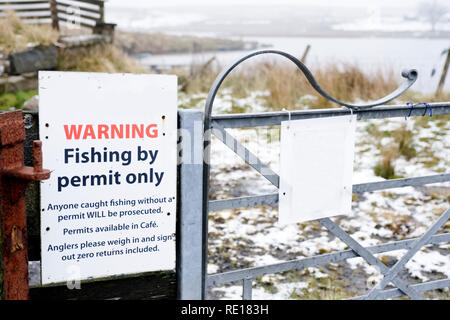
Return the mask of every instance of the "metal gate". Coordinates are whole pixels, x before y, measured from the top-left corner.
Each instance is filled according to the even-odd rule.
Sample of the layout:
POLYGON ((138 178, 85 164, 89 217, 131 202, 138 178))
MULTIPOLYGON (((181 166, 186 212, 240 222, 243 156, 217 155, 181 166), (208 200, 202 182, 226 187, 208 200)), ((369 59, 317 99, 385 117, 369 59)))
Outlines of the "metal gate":
MULTIPOLYGON (((407 90, 417 78, 417 72, 413 70, 401 73, 406 80, 399 88, 389 95, 370 104, 358 105, 344 103, 330 96, 319 86, 306 66, 296 58, 284 52, 273 50, 266 50, 253 53, 241 59, 223 71, 216 79, 209 93, 206 103, 204 119, 204 154, 205 162, 203 168, 203 197, 202 280, 201 297, 205 300, 206 288, 222 284, 242 280, 243 299, 252 299, 252 280, 261 275, 301 269, 356 257, 360 257, 373 266, 378 267, 383 276, 382 280, 365 295, 353 299, 385 299, 406 295, 413 299, 422 299, 422 292, 450 286, 450 279, 445 279, 410 285, 399 277, 399 273, 408 261, 425 245, 449 242, 450 233, 437 234, 437 232, 450 216, 450 209, 446 210, 420 238, 391 242, 365 248, 329 218, 318 219, 317 221, 332 234, 347 244, 350 249, 269 265, 207 275, 208 235, 208 217, 210 211, 274 204, 278 203, 278 193, 213 201, 209 201, 210 147, 211 133, 215 136, 241 158, 275 186, 279 188, 279 176, 225 130, 228 128, 237 128, 281 125, 281 121, 322 117, 335 117, 355 113, 358 120, 414 116, 422 116, 429 108, 433 115, 450 114, 450 103, 437 103, 416 105, 382 106, 407 90), (267 53, 278 54, 289 59, 301 70, 315 90, 324 97, 344 107, 345 108, 284 112, 275 112, 251 114, 211 115, 215 96, 220 86, 229 73, 242 62, 254 56, 267 53), (400 249, 408 249, 407 253, 390 268, 373 255, 400 249), (388 283, 393 283, 397 288, 386 289, 388 283)), ((353 185, 353 193, 361 193, 410 186, 415 186, 450 181, 450 173, 427 176, 388 180, 380 182, 357 184, 353 185)))

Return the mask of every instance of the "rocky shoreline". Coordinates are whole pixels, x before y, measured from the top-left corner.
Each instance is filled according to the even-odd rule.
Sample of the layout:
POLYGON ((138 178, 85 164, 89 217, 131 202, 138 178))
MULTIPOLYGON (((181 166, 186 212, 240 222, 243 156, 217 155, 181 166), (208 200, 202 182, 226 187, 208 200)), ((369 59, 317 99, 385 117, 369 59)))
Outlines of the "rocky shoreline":
POLYGON ((115 37, 115 44, 125 52, 130 55, 149 54, 193 53, 212 51, 254 50, 263 46, 255 41, 249 41, 235 40, 220 38, 192 36, 193 35, 174 35, 159 33, 148 33, 132 32, 118 31, 115 37))

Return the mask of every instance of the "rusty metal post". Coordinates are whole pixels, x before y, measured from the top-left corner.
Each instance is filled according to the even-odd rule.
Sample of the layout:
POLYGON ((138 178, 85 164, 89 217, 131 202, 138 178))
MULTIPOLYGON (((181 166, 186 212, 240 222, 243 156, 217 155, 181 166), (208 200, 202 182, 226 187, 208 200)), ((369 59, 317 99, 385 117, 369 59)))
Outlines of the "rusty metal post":
POLYGON ((43 180, 50 178, 50 171, 42 169, 42 153, 40 141, 33 141, 33 167, 24 167, 24 155, 25 127, 21 110, 0 114, 0 224, 1 228, 0 257, 0 298, 8 300, 23 300, 28 299, 28 257, 25 194, 26 188, 30 182, 43 180))

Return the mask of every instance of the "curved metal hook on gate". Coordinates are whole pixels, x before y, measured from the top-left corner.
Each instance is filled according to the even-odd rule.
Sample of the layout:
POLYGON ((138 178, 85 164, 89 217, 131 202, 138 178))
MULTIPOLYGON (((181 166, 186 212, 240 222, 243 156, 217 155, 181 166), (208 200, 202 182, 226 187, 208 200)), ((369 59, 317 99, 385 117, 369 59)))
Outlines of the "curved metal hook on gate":
POLYGON ((405 92, 416 80, 418 76, 417 70, 413 69, 403 71, 401 75, 407 79, 396 90, 382 98, 367 104, 352 104, 340 101, 330 96, 327 92, 323 90, 317 82, 309 69, 297 58, 285 52, 277 50, 263 50, 254 52, 243 57, 229 66, 220 73, 215 80, 210 90, 206 101, 205 112, 205 131, 210 128, 213 103, 217 92, 223 82, 230 72, 240 64, 250 58, 258 55, 267 54, 277 54, 286 57, 296 65, 303 73, 313 88, 321 95, 327 99, 342 106, 349 108, 351 110, 365 109, 384 104, 394 99, 405 92))

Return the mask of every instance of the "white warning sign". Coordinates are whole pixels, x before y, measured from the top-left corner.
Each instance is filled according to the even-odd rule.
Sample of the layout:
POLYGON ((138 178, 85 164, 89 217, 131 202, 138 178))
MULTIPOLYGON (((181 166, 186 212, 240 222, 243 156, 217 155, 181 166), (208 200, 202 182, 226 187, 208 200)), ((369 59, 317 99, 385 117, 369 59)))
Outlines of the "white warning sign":
POLYGON ((43 142, 43 165, 52 171, 51 178, 41 183, 41 224, 42 284, 62 282, 76 278, 87 279, 175 268, 176 173, 177 169, 177 80, 175 76, 89 73, 69 72, 39 72, 39 91, 40 103, 39 116, 40 138, 43 142))

